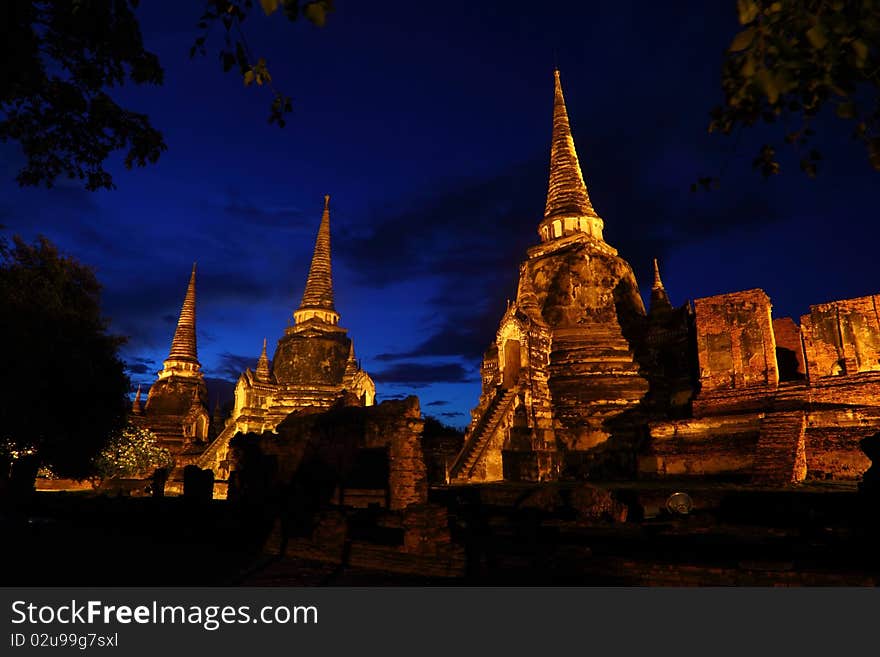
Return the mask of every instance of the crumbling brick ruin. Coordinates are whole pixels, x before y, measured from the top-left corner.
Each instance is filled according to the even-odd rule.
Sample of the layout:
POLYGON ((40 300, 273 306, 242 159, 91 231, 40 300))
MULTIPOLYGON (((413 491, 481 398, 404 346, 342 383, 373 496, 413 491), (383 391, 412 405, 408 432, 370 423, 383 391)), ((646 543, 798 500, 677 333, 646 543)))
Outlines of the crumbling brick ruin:
POLYGON ((423 421, 417 397, 388 401, 372 406, 363 406, 352 396, 323 413, 291 414, 271 432, 239 434, 230 443, 229 499, 263 512, 275 505, 279 519, 266 547, 273 552, 321 560, 336 559, 366 567, 438 575, 460 574, 463 562, 462 547, 453 544, 446 508, 428 503, 428 475, 422 449, 423 421))
POLYGON ((811 306, 809 314, 802 317, 799 326, 790 318, 771 320, 770 301, 761 289, 697 300, 695 329, 700 372, 691 419, 652 422, 650 447, 640 459, 641 474, 736 475, 760 484, 785 484, 810 479, 858 479, 870 463, 858 446, 861 439, 876 432, 880 424, 880 333, 875 296, 858 298, 811 306))

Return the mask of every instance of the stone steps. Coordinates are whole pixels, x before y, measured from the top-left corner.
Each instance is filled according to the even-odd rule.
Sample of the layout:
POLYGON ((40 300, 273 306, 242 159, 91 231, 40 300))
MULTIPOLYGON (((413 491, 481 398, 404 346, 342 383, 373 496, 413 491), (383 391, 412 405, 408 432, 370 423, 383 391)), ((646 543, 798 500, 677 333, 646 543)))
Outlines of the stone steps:
POLYGON ((224 429, 197 459, 196 464, 200 467, 214 470, 215 476, 219 476, 219 464, 225 455, 226 449, 230 440, 236 431, 234 422, 230 422, 224 429))
POLYGON ((467 481, 470 473, 482 453, 487 441, 490 440, 496 429, 498 424, 508 409, 508 405, 517 392, 513 389, 508 389, 498 395, 492 402, 484 415, 484 420, 475 428, 474 433, 468 440, 448 473, 450 480, 461 483, 467 481))
POLYGON ((778 388, 774 399, 773 406, 776 411, 793 411, 802 408, 809 403, 809 390, 804 383, 781 383, 778 388))
POLYGON ((803 410, 791 411, 770 412, 761 421, 760 432, 755 457, 753 483, 772 485, 785 485, 802 480, 805 475, 805 467, 804 436, 807 416, 803 410))

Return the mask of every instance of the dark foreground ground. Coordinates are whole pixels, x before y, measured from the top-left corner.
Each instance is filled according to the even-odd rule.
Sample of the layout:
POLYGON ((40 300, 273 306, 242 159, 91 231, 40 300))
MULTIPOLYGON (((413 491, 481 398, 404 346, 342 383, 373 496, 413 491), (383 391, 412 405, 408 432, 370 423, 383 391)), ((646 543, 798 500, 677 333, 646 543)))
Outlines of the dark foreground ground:
POLYGON ((660 484, 608 484, 629 509, 627 522, 597 521, 586 523, 560 514, 515 505, 523 489, 504 485, 466 491, 467 511, 462 506, 460 491, 433 490, 433 500, 450 508, 454 539, 462 544, 465 560, 459 577, 428 577, 415 572, 389 572, 381 568, 351 567, 342 555, 330 555, 328 561, 278 556, 266 550, 272 519, 260 519, 225 501, 198 502, 177 498, 157 499, 101 496, 88 492, 38 492, 27 505, 7 505, 0 520, 2 585, 159 586, 232 585, 430 585, 441 584, 564 585, 876 585, 880 580, 880 541, 874 506, 862 501, 852 485, 818 484, 783 490, 757 490, 735 485, 664 482, 660 484), (688 515, 672 515, 663 506, 671 491, 686 489, 695 503, 688 515), (475 503, 479 519, 475 526, 475 503))

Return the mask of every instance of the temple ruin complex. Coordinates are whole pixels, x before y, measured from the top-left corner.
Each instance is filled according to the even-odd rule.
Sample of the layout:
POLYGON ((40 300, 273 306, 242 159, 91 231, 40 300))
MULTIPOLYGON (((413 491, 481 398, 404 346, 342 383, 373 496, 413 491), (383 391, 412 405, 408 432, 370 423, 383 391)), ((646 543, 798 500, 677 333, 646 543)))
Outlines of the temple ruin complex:
POLYGON ((516 299, 510 303, 482 360, 482 392, 471 418, 462 450, 448 469, 448 481, 454 484, 505 480, 542 481, 564 478, 645 478, 671 476, 725 477, 765 485, 783 485, 811 478, 857 479, 870 463, 858 447, 859 439, 880 430, 880 295, 816 305, 800 321, 772 316, 769 296, 757 289, 698 299, 677 308, 670 303, 655 259, 650 305, 646 312, 632 268, 603 237, 604 222, 592 205, 576 153, 559 74, 556 70, 549 184, 544 216, 537 226, 540 242, 529 249, 520 269, 516 299))

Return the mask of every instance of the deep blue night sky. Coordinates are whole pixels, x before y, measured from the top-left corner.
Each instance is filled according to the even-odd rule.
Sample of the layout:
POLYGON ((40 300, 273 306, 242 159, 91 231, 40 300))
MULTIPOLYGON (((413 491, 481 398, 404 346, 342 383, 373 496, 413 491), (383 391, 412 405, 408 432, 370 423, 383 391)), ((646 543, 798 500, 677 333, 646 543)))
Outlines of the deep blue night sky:
POLYGON ((236 74, 223 74, 210 41, 208 58, 188 59, 201 3, 145 2, 139 10, 146 46, 159 55, 167 76, 162 88, 125 88, 114 96, 132 109, 145 112, 164 134, 169 148, 157 165, 128 172, 114 160, 115 191, 90 193, 68 180, 51 189, 19 189, 12 180, 21 161, 14 144, 1 147, 0 225, 29 239, 43 233, 74 257, 96 267, 113 332, 130 336, 124 352, 134 383, 150 384, 167 353, 192 262, 198 261, 198 355, 209 378, 234 381, 243 367, 254 366, 264 336, 274 345, 301 298, 325 192, 331 195, 336 304, 365 369, 376 378, 380 400, 413 392, 421 397, 423 411, 462 426, 479 393, 478 363, 514 290, 518 265, 536 239, 546 191, 552 104, 552 68, 558 62, 581 163, 594 206, 606 222, 606 238, 633 266, 646 294, 652 257, 658 257, 672 302, 761 286, 774 301, 774 316, 801 316, 810 304, 880 292, 876 255, 880 227, 874 194, 879 179, 841 121, 831 116, 818 124, 825 157, 817 181, 800 174, 795 159, 783 159, 783 175, 766 182, 749 166, 764 135, 744 132, 739 140, 707 134, 708 111, 719 101, 721 53, 738 29, 734 2, 469 2, 339 2, 325 29, 254 13, 245 26, 253 50, 266 58, 276 85, 294 98, 294 110, 284 130, 266 123, 271 96, 264 89, 244 88, 236 74), (720 174, 721 189, 694 195, 689 188, 698 176, 720 174))

